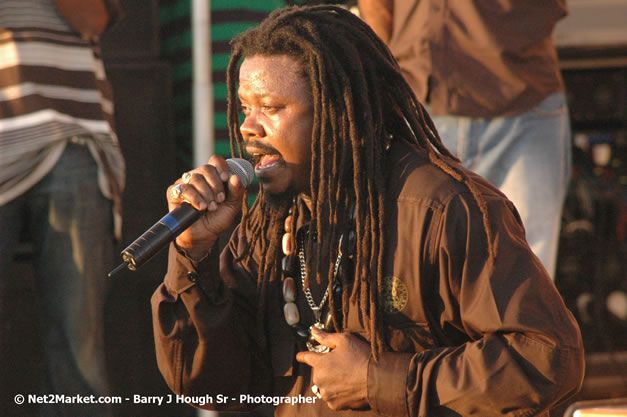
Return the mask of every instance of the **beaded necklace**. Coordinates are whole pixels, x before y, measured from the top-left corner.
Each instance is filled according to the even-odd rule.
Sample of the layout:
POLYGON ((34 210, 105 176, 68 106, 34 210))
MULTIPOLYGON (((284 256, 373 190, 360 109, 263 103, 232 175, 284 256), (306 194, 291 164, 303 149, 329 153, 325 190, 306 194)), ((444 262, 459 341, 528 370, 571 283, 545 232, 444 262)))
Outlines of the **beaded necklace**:
MULTIPOLYGON (((294 236, 295 230, 293 207, 289 211, 284 223, 285 234, 282 239, 282 249, 285 256, 282 260, 282 271, 284 275, 282 290, 284 301, 284 316, 286 321, 295 331, 298 336, 307 339, 306 346, 312 352, 325 353, 330 350, 327 346, 321 345, 311 336, 311 329, 315 327, 322 330, 333 331, 332 313, 329 309, 323 321, 321 316, 330 294, 328 286, 320 303, 316 305, 310 288, 305 286, 307 273, 306 269, 305 248, 305 238, 302 232, 297 240, 294 236), (314 314, 315 322, 308 329, 300 323, 300 313, 296 304, 296 285, 293 277, 300 272, 301 283, 307 303, 314 314)), ((342 285, 337 281, 338 271, 348 272, 348 268, 342 268, 344 234, 341 234, 338 245, 338 254, 334 266, 334 283, 333 294, 341 299, 342 285)), ((349 242, 347 248, 352 248, 355 242, 349 242)), ((354 241, 354 231, 350 235, 354 241)), ((354 220, 354 215, 350 218, 354 220)))

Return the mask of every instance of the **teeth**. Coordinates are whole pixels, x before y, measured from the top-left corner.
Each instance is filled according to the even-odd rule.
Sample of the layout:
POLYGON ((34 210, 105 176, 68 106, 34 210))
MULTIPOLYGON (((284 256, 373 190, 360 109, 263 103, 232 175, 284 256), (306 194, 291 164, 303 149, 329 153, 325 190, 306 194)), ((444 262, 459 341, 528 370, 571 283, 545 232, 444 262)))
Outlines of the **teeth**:
POLYGON ((251 154, 252 159, 254 160, 256 164, 260 162, 260 161, 263 156, 263 154, 258 153, 255 153, 251 154))
POLYGON ((271 166, 275 164, 278 160, 278 155, 274 154, 264 154, 259 160, 259 167, 261 168, 271 166))

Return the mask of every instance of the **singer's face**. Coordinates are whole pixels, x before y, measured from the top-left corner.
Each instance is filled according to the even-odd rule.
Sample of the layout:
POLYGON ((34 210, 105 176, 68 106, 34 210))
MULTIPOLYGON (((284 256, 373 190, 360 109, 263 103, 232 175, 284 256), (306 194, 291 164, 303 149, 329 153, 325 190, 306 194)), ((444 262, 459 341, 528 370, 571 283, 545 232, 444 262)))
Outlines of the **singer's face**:
POLYGON ((240 68, 238 94, 245 120, 239 128, 246 143, 246 151, 255 158, 255 172, 268 198, 290 197, 296 193, 309 193, 309 185, 313 115, 312 97, 309 87, 302 75, 302 70, 298 62, 286 55, 263 56, 255 55, 244 60, 240 68))

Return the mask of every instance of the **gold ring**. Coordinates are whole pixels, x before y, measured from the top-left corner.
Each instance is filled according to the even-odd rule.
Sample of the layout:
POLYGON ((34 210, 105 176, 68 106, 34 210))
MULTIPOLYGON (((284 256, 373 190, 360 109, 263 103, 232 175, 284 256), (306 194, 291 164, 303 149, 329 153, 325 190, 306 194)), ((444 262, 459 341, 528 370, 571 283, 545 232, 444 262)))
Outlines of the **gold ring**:
POLYGON ((170 193, 173 199, 179 199, 182 193, 182 188, 181 190, 182 184, 176 184, 170 191, 170 193))
POLYGON ((322 399, 322 396, 317 385, 313 384, 315 385, 312 385, 311 389, 314 394, 317 398, 322 399))
POLYGON ((189 172, 184 172, 186 173, 183 173, 181 178, 182 178, 183 183, 187 184, 190 182, 193 175, 193 174, 189 172))

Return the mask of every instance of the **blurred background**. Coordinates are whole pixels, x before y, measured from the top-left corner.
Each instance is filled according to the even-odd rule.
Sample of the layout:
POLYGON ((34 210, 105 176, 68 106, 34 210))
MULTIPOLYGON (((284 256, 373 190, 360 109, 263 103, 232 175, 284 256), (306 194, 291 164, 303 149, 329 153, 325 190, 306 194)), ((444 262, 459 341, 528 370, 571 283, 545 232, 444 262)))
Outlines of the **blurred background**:
MULTIPOLYGON (((587 353, 584 389, 570 402, 627 396, 627 175, 627 2, 623 0, 569 0, 570 15, 557 26, 555 38, 568 96, 573 133, 573 168, 570 188, 563 216, 556 284, 581 327, 587 353)), ((350 8, 355 2, 259 0, 121 0, 125 15, 105 36, 102 47, 107 72, 114 89, 118 137, 127 163, 127 186, 124 196, 124 233, 120 251, 166 213, 164 190, 183 172, 206 160, 208 153, 230 154, 226 116, 226 67, 229 57, 229 39, 263 19, 271 10, 293 4, 342 3, 350 8)), ((137 272, 124 271, 112 279, 106 313, 107 331, 106 338, 112 395, 131 396, 135 394, 161 396, 170 393, 155 365, 149 298, 162 279, 166 266, 165 253, 161 253, 137 272)), ((36 294, 29 262, 32 251, 26 234, 17 254, 16 273, 23 277, 0 302, 7 304, 8 317, 0 318, 2 329, 16 335, 0 356, 0 416, 36 416, 36 405, 15 406, 11 400, 16 393, 36 393, 42 351, 38 339, 37 307, 28 302, 36 294)), ((116 416, 196 416, 198 411, 185 405, 158 406, 123 404, 116 409, 116 416)), ((568 403, 552 415, 562 415, 568 403)), ((121 261, 114 258, 112 268, 121 261)))

